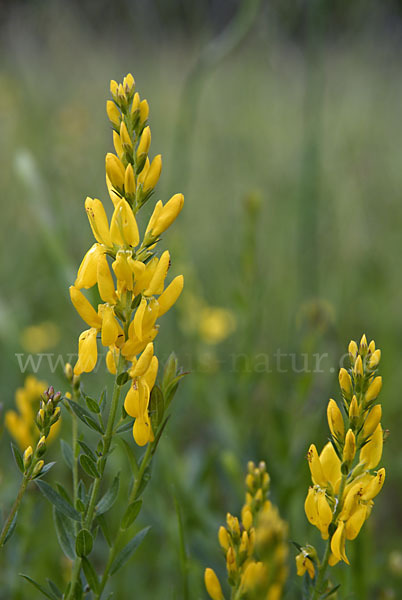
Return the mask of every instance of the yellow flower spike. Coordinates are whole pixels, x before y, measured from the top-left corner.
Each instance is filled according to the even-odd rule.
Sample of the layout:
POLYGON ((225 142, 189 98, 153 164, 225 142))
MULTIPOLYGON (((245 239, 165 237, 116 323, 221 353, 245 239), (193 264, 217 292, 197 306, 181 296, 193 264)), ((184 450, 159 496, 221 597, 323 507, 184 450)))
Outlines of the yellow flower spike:
POLYGON ((116 153, 121 162, 124 158, 124 152, 119 134, 115 131, 113 131, 113 142, 116 153))
POLYGON ((337 494, 341 480, 341 462, 335 451, 335 450, 331 442, 328 442, 324 447, 320 455, 320 461, 325 479, 331 484, 334 492, 337 494))
POLYGON ((339 560, 343 560, 346 564, 350 564, 345 552, 345 524, 343 521, 339 521, 338 526, 331 540, 331 549, 335 559, 339 560))
POLYGON ((121 199, 115 208, 111 221, 110 232, 113 243, 117 245, 127 245, 135 247, 139 244, 139 232, 135 217, 131 208, 126 200, 121 199))
POLYGON ((111 374, 115 375, 117 371, 117 366, 119 354, 119 350, 115 347, 111 347, 108 351, 106 355, 106 365, 108 370, 111 374))
POLYGON ((107 260, 106 255, 102 254, 99 258, 97 268, 97 277, 98 287, 99 293, 103 301, 110 304, 115 304, 117 300, 117 296, 115 290, 114 283, 107 260))
POLYGON ((357 418, 358 418, 360 413, 359 406, 357 400, 356 395, 354 395, 350 404, 349 409, 349 419, 354 422, 355 422, 357 418))
POLYGON ((161 174, 162 166, 162 160, 161 155, 157 155, 153 160, 146 174, 143 186, 144 193, 148 193, 155 188, 159 180, 161 174))
POLYGON ((152 228, 152 236, 156 238, 160 236, 163 232, 167 230, 177 217, 181 211, 184 203, 184 199, 183 194, 178 194, 174 195, 161 209, 155 223, 152 228))
POLYGON ((359 347, 359 351, 361 354, 365 354, 367 351, 367 339, 365 334, 363 334, 361 338, 359 347))
POLYGON ((211 568, 206 568, 204 575, 204 580, 206 589, 209 595, 212 600, 224 600, 224 598, 221 587, 220 583, 215 573, 211 568))
POLYGON ((84 288, 88 289, 94 286, 97 281, 97 264, 99 257, 103 252, 101 245, 99 243, 95 243, 86 253, 80 265, 74 285, 78 289, 84 288))
POLYGON ((340 387, 345 398, 349 400, 352 396, 352 381, 350 376, 346 369, 342 368, 341 368, 339 372, 339 381, 340 387))
POLYGON ((156 380, 158 369, 159 362, 157 357, 154 355, 151 360, 150 364, 147 370, 143 376, 144 381, 147 383, 149 390, 150 388, 151 391, 154 386, 156 380))
POLYGON ((115 344, 121 330, 115 317, 113 307, 108 305, 104 305, 102 312, 102 320, 101 337, 101 341, 103 346, 108 347, 115 344))
POLYGON ((160 259, 150 282, 148 288, 144 292, 144 296, 159 295, 163 293, 164 283, 170 263, 170 253, 166 250, 162 255, 160 259))
POLYGON ((339 440, 343 440, 345 431, 344 426, 344 422, 341 411, 336 403, 333 399, 330 399, 328 405, 327 410, 327 414, 328 424, 331 432, 334 438, 339 440))
POLYGON ((318 512, 317 507, 317 490, 313 487, 309 487, 308 493, 304 505, 304 507, 307 518, 312 525, 318 526, 319 520, 318 512))
POLYGON ((225 552, 228 550, 230 543, 230 538, 228 533, 225 527, 221 526, 219 529, 218 533, 218 537, 219 543, 222 548, 225 552))
POLYGON ((371 438, 363 447, 360 452, 359 461, 365 463, 367 469, 374 469, 378 464, 380 460, 382 455, 383 445, 383 433, 381 425, 379 423, 371 438))
POLYGON ((373 434, 381 420, 382 414, 382 408, 380 404, 376 404, 370 411, 364 422, 362 433, 362 438, 367 438, 373 434))
POLYGON ((317 493, 317 498, 316 502, 318 517, 319 524, 319 528, 321 532, 324 539, 328 539, 328 528, 332 520, 332 511, 327 501, 325 496, 325 492, 322 490, 317 493))
POLYGON ((371 480, 365 488, 361 496, 361 501, 367 501, 371 500, 377 496, 381 490, 385 481, 385 469, 381 468, 377 473, 371 480))
POLYGON ((343 461, 346 463, 351 464, 355 456, 356 450, 356 443, 355 436, 352 430, 350 428, 346 435, 345 439, 345 443, 343 451, 343 461))
POLYGON ((135 184, 135 180, 133 168, 131 164, 128 164, 125 171, 125 180, 124 184, 125 194, 129 195, 130 196, 134 196, 136 187, 135 184))
POLYGON ((106 173, 110 181, 114 187, 118 190, 122 190, 124 185, 125 175, 125 170, 123 164, 119 158, 115 154, 111 153, 106 153, 105 163, 106 173))
POLYGON ((359 376, 362 377, 363 375, 363 364, 362 359, 360 355, 358 355, 357 359, 356 359, 353 371, 354 371, 355 376, 359 376))
POLYGON ((74 306, 78 313, 85 322, 92 327, 100 329, 102 324, 102 320, 93 307, 83 294, 79 290, 73 286, 69 288, 71 300, 74 306))
POLYGON ((314 564, 310 558, 303 552, 300 552, 296 557, 297 576, 303 576, 307 572, 310 578, 313 579, 315 575, 315 569, 314 564))
POLYGON ((141 135, 139 143, 137 148, 136 155, 137 161, 141 162, 143 159, 145 164, 145 156, 148 152, 150 147, 151 141, 151 134, 150 127, 148 126, 144 128, 144 129, 141 135))
POLYGON ((351 359, 352 364, 354 362, 357 356, 358 351, 358 347, 355 341, 353 340, 351 340, 348 347, 348 351, 351 359))
POLYGON ((154 347, 152 342, 147 345, 145 349, 139 358, 135 366, 130 373, 133 378, 135 377, 144 375, 148 369, 150 365, 152 358, 154 354, 154 347))
POLYGON ((327 482, 324 475, 319 457, 315 445, 311 444, 307 454, 307 458, 311 473, 312 479, 314 483, 321 486, 321 487, 325 487, 327 482))
POLYGON ((140 304, 137 309, 134 318, 133 322, 133 327, 136 337, 137 335, 138 340, 142 341, 143 337, 143 322, 147 306, 147 302, 145 298, 142 298, 140 304))
POLYGON ((347 540, 352 540, 356 538, 360 531, 366 519, 367 513, 367 507, 364 505, 359 505, 357 508, 345 523, 345 536, 347 540))
POLYGON ((140 122, 142 126, 147 120, 149 115, 149 107, 148 103, 146 99, 144 99, 144 100, 140 102, 139 108, 140 114, 140 122))
POLYGON ((133 148, 132 141, 128 132, 127 127, 124 121, 122 121, 120 125, 120 137, 123 149, 128 152, 132 151, 133 148))
POLYGON ((380 361, 381 357, 381 351, 382 350, 378 349, 373 352, 373 353, 369 360, 368 365, 369 369, 372 370, 376 369, 380 361))
POLYGON ((158 299, 159 309, 158 317, 160 317, 166 313, 175 303, 179 297, 183 289, 184 284, 184 280, 183 275, 179 275, 173 280, 159 297, 158 299))
POLYGON ((376 348, 374 340, 372 340, 369 345, 368 350, 368 352, 372 354, 374 353, 376 348))
POLYGON ((85 201, 85 208, 93 234, 96 240, 110 248, 112 244, 110 236, 108 220, 103 205, 99 199, 94 199, 87 197, 85 201))
POLYGON ((121 114, 115 103, 112 101, 108 100, 106 104, 106 110, 108 117, 111 122, 116 128, 120 128, 121 114))
POLYGON ((84 372, 90 373, 95 368, 97 361, 97 329, 92 328, 81 333, 79 337, 79 341, 78 360, 74 368, 74 374, 79 375, 84 372))
POLYGON ((382 386, 382 377, 377 375, 369 386, 365 394, 364 401, 365 399, 366 404, 376 399, 378 396, 381 390, 382 386))

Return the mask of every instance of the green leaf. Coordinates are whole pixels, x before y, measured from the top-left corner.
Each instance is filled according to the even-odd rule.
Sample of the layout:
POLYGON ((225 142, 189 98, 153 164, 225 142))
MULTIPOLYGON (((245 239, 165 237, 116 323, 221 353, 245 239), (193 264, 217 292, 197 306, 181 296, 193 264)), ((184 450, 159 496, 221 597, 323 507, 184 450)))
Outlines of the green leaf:
POLYGON ((71 447, 65 440, 61 439, 60 442, 62 455, 65 462, 68 467, 72 470, 73 466, 74 459, 73 458, 73 452, 71 447))
POLYGON ((96 593, 98 592, 99 588, 99 580, 96 572, 93 566, 88 559, 84 556, 82 559, 82 565, 85 576, 88 584, 91 589, 96 593))
POLYGON ((74 560, 75 556, 74 543, 74 528, 72 523, 70 519, 60 512, 53 505, 53 516, 55 525, 56 533, 60 546, 63 552, 70 560, 74 560))
POLYGON ((88 408, 92 413, 99 414, 101 411, 99 406, 96 400, 88 396, 85 396, 85 401, 88 408))
POLYGON ((71 408, 80 420, 89 427, 94 430, 98 432, 103 434, 104 432, 103 428, 93 418, 90 412, 85 408, 76 402, 71 399, 67 398, 67 402, 68 402, 71 408))
POLYGON ((322 600, 323 600, 330 597, 332 595, 340 588, 341 584, 339 584, 329 590, 323 597, 322 595, 322 600))
POLYGON ((58 587, 53 581, 48 578, 47 577, 47 582, 50 589, 53 592, 57 598, 62 599, 62 595, 63 596, 61 591, 58 587))
POLYGON ((78 443, 86 455, 87 454, 95 463, 97 460, 97 458, 93 451, 90 448, 86 443, 82 441, 78 441, 78 443))
POLYGON ((57 462, 53 461, 52 462, 45 464, 42 469, 33 479, 34 480, 41 478, 52 469, 52 468, 56 463, 57 462))
POLYGON ((118 495, 119 490, 120 478, 120 472, 115 477, 113 481, 111 486, 97 504, 95 508, 96 512, 98 515, 102 514, 106 512, 111 508, 115 501, 118 495))
POLYGON ((129 559, 131 555, 135 552, 149 531, 150 527, 148 526, 135 535, 130 541, 119 553, 115 559, 112 565, 111 570, 111 575, 115 574, 129 559))
POLYGON ((153 431, 156 431, 163 419, 165 407, 164 404, 164 398, 161 390, 156 384, 152 389, 150 400, 150 408, 151 420, 153 431))
POLYGON ((129 376, 128 372, 123 372, 117 377, 116 381, 117 385, 122 386, 128 381, 129 377, 129 376))
POLYGON ((139 469, 139 468, 135 455, 133 451, 133 447, 127 441, 122 438, 117 438, 117 439, 123 447, 126 453, 130 463, 132 470, 135 475, 138 475, 139 469))
POLYGON ((126 510, 121 523, 121 529, 127 529, 133 524, 139 513, 141 509, 142 504, 142 500, 137 500, 130 504, 126 510))
POLYGON ((100 478, 100 474, 95 463, 85 454, 81 454, 80 457, 80 463, 85 472, 90 476, 95 479, 96 478, 100 478))
POLYGON ((8 531, 6 535, 4 540, 3 545, 4 546, 9 539, 10 539, 13 534, 15 530, 17 521, 18 511, 16 511, 8 531))
POLYGON ((112 545, 112 542, 106 519, 103 514, 99 514, 96 519, 100 527, 104 537, 109 547, 112 545))
POLYGON ((135 499, 138 499, 141 495, 142 494, 151 478, 151 465, 148 465, 144 472, 140 485, 137 491, 137 493, 135 499))
POLYGON ((24 468, 23 459, 20 451, 16 445, 12 442, 11 443, 11 448, 14 459, 18 469, 22 473, 24 472, 24 468))
POLYGON ((19 575, 23 578, 29 582, 45 596, 51 600, 58 600, 57 596, 55 596, 53 592, 49 591, 40 584, 27 575, 20 573, 19 575))
POLYGON ((73 506, 73 503, 71 499, 69 494, 62 484, 61 484, 57 482, 56 485, 58 491, 61 496, 72 506, 73 506))
POLYGON ((130 421, 123 424, 116 429, 116 433, 123 433, 127 431, 132 430, 133 426, 133 422, 131 419, 130 421))
POLYGON ((87 556, 92 551, 93 545, 93 539, 92 535, 89 530, 84 528, 80 530, 77 536, 76 541, 75 550, 76 548, 76 554, 80 557, 87 556))
POLYGON ((66 516, 74 520, 79 521, 81 520, 81 516, 65 499, 48 484, 41 480, 35 480, 35 482, 42 494, 53 504, 54 504, 59 511, 66 516))

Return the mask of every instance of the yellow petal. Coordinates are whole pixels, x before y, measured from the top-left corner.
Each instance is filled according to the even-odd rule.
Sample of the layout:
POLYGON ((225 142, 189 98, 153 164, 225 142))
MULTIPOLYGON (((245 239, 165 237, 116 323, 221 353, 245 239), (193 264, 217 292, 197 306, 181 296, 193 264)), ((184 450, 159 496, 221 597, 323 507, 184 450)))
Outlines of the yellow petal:
POLYGON ((324 476, 325 479, 330 482, 333 488, 334 493, 337 493, 340 484, 341 478, 341 462, 337 455, 331 442, 328 442, 324 447, 320 455, 320 460, 324 476))
POLYGON ((78 289, 84 288, 88 289, 94 286, 97 280, 97 264, 99 256, 103 252, 100 244, 96 243, 87 251, 84 257, 79 268, 76 280, 74 286, 78 289))
POLYGON ((330 399, 328 404, 327 411, 327 415, 329 427, 334 438, 338 439, 343 440, 344 434, 344 422, 341 411, 336 403, 333 399, 330 399))
POLYGON ((97 270, 97 278, 99 293, 103 301, 110 304, 115 304, 117 300, 117 296, 115 290, 115 285, 109 267, 106 256, 101 255, 98 261, 97 270))
POLYGON ((206 568, 204 575, 204 580, 206 589, 209 595, 212 600, 225 600, 222 592, 221 586, 217 577, 215 573, 211 568, 206 568))
POLYGON ((305 501, 304 507, 306 515, 310 523, 318 527, 319 519, 317 508, 317 491, 312 487, 310 487, 305 501))
POLYGON ((315 445, 311 444, 307 454, 308 463, 309 465, 313 482, 314 483, 322 487, 326 487, 327 481, 324 475, 319 457, 315 445))
POLYGON ((360 504, 347 521, 345 525, 345 531, 346 539, 351 540, 355 539, 360 531, 360 530, 363 525, 366 518, 367 510, 365 505, 360 504))
POLYGON ((149 343, 139 358, 134 368, 130 374, 133 377, 144 375, 148 369, 151 363, 152 358, 154 354, 154 348, 153 343, 149 343))
POLYGON ((376 467, 380 460, 382 455, 383 443, 383 433, 381 425, 379 423, 371 438, 363 447, 360 452, 359 461, 365 463, 367 469, 372 469, 376 467))
POLYGON ((183 289, 184 284, 184 280, 183 275, 179 275, 173 280, 159 297, 158 300, 159 308, 159 312, 158 317, 164 315, 175 303, 179 297, 183 289))
POLYGON ((331 540, 331 549, 334 556, 338 560, 344 560, 348 565, 349 562, 345 553, 345 524, 343 521, 339 521, 338 526, 331 540))
POLYGON ((90 372, 95 368, 97 361, 97 339, 96 341, 97 331, 94 327, 81 333, 79 337, 79 348, 78 353, 79 357, 74 369, 75 375, 79 375, 84 372, 90 372))
POLYGON ((85 207, 92 231, 96 240, 100 243, 110 247, 112 246, 108 222, 105 210, 100 200, 87 197, 85 201, 85 207))
POLYGON ((101 319, 93 307, 83 294, 77 289, 73 285, 69 288, 71 300, 74 306, 78 313, 85 322, 92 327, 99 328, 101 327, 102 321, 101 319))
POLYGON ((115 208, 111 222, 110 230, 111 238, 114 244, 122 246, 122 245, 137 246, 139 242, 139 233, 138 228, 134 214, 130 206, 125 199, 121 199, 115 208))
POLYGON ((101 339, 102 345, 107 347, 115 344, 116 341, 119 334, 119 326, 114 314, 113 308, 110 306, 105 306, 102 312, 102 320, 101 339))

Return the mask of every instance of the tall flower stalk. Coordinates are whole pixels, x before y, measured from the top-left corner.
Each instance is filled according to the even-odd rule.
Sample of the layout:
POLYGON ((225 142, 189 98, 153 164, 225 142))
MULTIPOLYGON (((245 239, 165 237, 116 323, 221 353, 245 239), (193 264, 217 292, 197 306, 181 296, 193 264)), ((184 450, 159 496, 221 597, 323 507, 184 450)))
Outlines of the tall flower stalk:
POLYGON ((339 374, 341 393, 341 407, 331 398, 326 411, 331 437, 319 455, 314 444, 310 446, 307 457, 311 473, 312 485, 309 489, 305 503, 305 511, 309 522, 317 527, 327 544, 322 560, 318 559, 317 552, 313 546, 300 547, 300 551, 296 558, 297 572, 300 577, 307 572, 310 580, 311 600, 317 600, 329 597, 338 588, 332 588, 327 578, 327 569, 341 561, 350 564, 346 552, 346 541, 355 539, 372 511, 374 499, 381 490, 385 479, 385 468, 377 468, 382 455, 383 443, 383 430, 381 424, 382 408, 378 401, 383 379, 377 374, 381 353, 372 340, 368 345, 364 334, 359 345, 353 340, 349 345, 350 369, 341 368, 339 374))

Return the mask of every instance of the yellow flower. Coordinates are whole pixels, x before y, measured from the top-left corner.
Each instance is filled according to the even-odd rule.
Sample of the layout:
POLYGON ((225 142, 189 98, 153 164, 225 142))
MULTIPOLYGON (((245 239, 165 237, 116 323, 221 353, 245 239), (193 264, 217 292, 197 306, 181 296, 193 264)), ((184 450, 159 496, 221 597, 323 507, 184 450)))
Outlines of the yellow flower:
POLYGON ((314 579, 315 573, 315 569, 314 564, 307 554, 304 552, 300 552, 296 557, 297 576, 303 576, 307 572, 311 579, 314 579))

